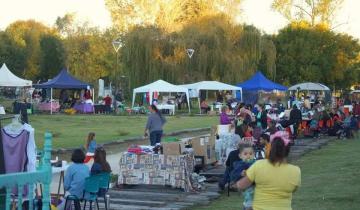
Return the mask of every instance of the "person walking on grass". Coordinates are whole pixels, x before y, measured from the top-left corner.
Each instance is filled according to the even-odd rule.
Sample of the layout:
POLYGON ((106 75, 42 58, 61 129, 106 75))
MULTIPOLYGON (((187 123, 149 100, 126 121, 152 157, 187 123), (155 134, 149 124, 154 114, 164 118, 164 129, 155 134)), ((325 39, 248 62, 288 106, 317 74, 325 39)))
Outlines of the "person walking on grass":
POLYGON ((237 182, 237 187, 243 191, 254 184, 255 184, 255 189, 253 205, 253 210, 292 210, 291 204, 292 202, 292 195, 301 184, 301 172, 299 167, 288 163, 287 158, 290 150, 289 139, 283 132, 278 132, 270 137, 271 147, 269 159, 257 160, 246 172, 246 176, 237 182))
POLYGON ((161 138, 163 133, 163 127, 166 122, 166 119, 162 115, 155 105, 150 105, 152 106, 149 106, 150 115, 148 117, 147 123, 145 128, 144 135, 146 138, 149 134, 150 136, 150 144, 151 146, 155 146, 156 144, 161 142, 161 138))

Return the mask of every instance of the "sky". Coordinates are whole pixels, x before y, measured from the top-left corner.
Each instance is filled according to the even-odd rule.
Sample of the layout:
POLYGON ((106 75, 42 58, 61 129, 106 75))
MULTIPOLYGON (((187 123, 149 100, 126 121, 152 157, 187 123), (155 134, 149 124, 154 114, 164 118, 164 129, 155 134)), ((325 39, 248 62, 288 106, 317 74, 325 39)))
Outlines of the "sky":
MULTIPOLYGON (((52 26, 58 16, 63 16, 67 13, 76 13, 77 20, 81 22, 88 21, 91 25, 103 28, 111 26, 111 19, 110 14, 106 9, 104 0, 0 0, 0 5, 2 5, 2 10, 0 14, 0 29, 3 30, 11 23, 17 20, 22 20, 33 19, 37 21, 42 22, 48 26, 52 26)), ((245 23, 253 25, 267 33, 271 34, 275 33, 287 24, 287 21, 279 14, 270 8, 272 0, 244 0, 241 8, 239 21, 245 23)), ((360 14, 358 11, 360 7, 360 0, 345 0, 343 5, 337 14, 334 25, 339 25, 334 29, 339 32, 345 32, 359 39, 360 39, 360 14)))

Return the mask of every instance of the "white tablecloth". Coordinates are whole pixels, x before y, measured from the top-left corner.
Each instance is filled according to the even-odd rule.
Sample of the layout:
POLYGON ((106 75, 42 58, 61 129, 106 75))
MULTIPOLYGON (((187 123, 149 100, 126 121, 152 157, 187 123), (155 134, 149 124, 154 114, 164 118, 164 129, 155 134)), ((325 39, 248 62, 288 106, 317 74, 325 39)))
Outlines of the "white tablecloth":
POLYGON ((169 111, 169 113, 170 115, 174 115, 175 113, 175 105, 167 104, 158 104, 157 107, 159 110, 166 109, 170 110, 169 111))
POLYGON ((5 114, 5 110, 4 107, 0 106, 0 114, 5 114))

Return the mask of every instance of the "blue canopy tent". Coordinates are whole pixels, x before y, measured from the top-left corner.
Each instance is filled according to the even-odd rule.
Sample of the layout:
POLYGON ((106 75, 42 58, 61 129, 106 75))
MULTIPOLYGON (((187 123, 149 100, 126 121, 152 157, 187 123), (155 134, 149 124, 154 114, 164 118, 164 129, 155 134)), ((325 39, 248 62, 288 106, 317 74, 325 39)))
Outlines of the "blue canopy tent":
POLYGON ((259 71, 257 71, 250 79, 242 83, 239 83, 235 86, 241 87, 243 91, 243 99, 242 97, 243 102, 253 104, 257 102, 258 98, 258 91, 267 91, 269 92, 275 90, 282 91, 286 91, 288 88, 279 84, 273 82, 268 79, 259 71))
MULTIPOLYGON (((53 89, 86 89, 92 86, 89 84, 81 81, 72 76, 68 73, 67 69, 62 69, 58 75, 52 79, 46 82, 41 84, 36 84, 32 86, 39 89, 45 89, 50 88, 51 92, 51 101, 50 101, 52 104, 53 89)), ((51 115, 52 113, 52 108, 51 110, 51 115)), ((93 92, 94 93, 94 89, 93 92)), ((94 98, 94 94, 93 95, 94 98)))

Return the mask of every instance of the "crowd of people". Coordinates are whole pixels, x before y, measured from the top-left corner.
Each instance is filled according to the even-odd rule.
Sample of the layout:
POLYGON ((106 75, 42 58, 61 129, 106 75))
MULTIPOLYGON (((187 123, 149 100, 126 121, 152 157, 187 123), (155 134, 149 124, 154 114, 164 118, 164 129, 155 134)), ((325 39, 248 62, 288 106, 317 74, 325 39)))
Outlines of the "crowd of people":
POLYGON ((336 136, 339 138, 353 138, 360 127, 360 105, 357 101, 352 104, 352 111, 343 106, 327 109, 321 102, 317 102, 307 107, 306 103, 299 104, 293 103, 290 110, 285 110, 278 106, 268 108, 264 105, 252 105, 239 104, 236 108, 232 110, 227 106, 222 106, 219 122, 222 125, 228 125, 235 130, 235 134, 239 135, 242 140, 239 144, 237 149, 229 153, 225 164, 226 168, 223 179, 219 181, 219 188, 224 190, 226 185, 230 188, 235 188, 243 190, 244 200, 244 209, 291 209, 291 204, 292 194, 300 186, 301 180, 301 174, 300 169, 296 166, 289 164, 287 160, 291 145, 295 143, 300 134, 304 137, 318 138, 322 135, 336 136))

